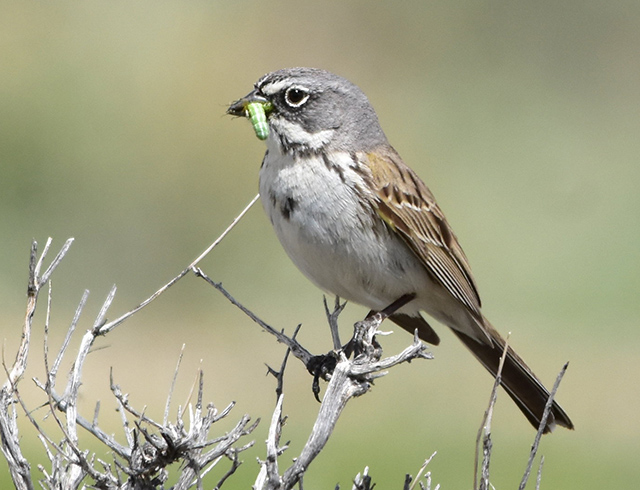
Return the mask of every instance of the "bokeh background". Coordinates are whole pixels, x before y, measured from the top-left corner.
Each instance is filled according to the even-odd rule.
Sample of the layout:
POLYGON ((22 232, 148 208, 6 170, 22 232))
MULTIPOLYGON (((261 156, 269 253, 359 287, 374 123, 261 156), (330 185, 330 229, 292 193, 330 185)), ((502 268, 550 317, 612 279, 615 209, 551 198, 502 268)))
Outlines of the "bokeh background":
MULTIPOLYGON (((636 488, 639 477, 640 435, 640 255, 640 5, 637 1, 527 2, 485 1, 437 2, 431 1, 234 1, 1 3, 0 18, 0 328, 6 360, 12 361, 20 337, 30 241, 54 237, 54 248, 75 236, 72 250, 54 277, 50 344, 57 348, 85 288, 92 292, 78 330, 88 329, 113 283, 119 287, 110 318, 127 311, 180 271, 210 243, 257 192, 258 170, 264 148, 245 121, 224 116, 226 104, 248 92, 260 75, 278 68, 300 65, 325 68, 351 79, 368 94, 393 145, 433 189, 470 258, 488 315, 548 385, 567 359, 571 363, 558 397, 576 423, 576 432, 561 430, 543 439, 543 488, 636 488)), ((109 369, 133 403, 159 419, 182 343, 186 345, 174 406, 185 403, 197 368, 205 370, 206 398, 221 407, 236 400, 228 427, 245 412, 268 421, 275 399, 273 379, 265 377, 265 362, 277 367, 285 350, 203 282, 187 276, 156 302, 98 342, 85 367, 81 410, 90 418, 97 400, 101 400, 100 424, 118 434, 119 420, 109 389, 109 369)), ((309 470, 304 483, 315 488, 349 487, 352 477, 367 464, 380 488, 397 488, 434 450, 439 452, 430 467, 436 481, 448 488, 471 488, 475 434, 489 395, 491 379, 456 340, 440 327, 443 340, 432 361, 401 366, 347 408, 327 449, 309 470)), ((320 292, 298 273, 282 252, 260 207, 256 206, 201 266, 269 324, 289 331, 302 322, 301 341, 319 354, 331 348, 320 292)), ((493 484, 498 488, 515 488, 522 474, 534 432, 504 394, 499 400, 494 428, 493 484)), ((310 392, 311 378, 292 361, 285 382, 286 439, 292 441, 283 463, 301 449, 318 407, 310 392)), ((42 377, 42 302, 23 396, 34 406, 42 402, 29 377, 42 377)), ((250 487, 258 470, 255 457, 264 457, 265 421, 253 435, 256 442, 231 485, 250 487)), ((22 440, 34 467, 45 458, 33 430, 24 423, 22 440)), ((411 340, 404 332, 384 339, 385 352, 396 353, 411 340)), ((343 317, 344 337, 365 309, 350 305, 343 317)), ((0 487, 9 486, 5 461, 0 462, 0 487)))

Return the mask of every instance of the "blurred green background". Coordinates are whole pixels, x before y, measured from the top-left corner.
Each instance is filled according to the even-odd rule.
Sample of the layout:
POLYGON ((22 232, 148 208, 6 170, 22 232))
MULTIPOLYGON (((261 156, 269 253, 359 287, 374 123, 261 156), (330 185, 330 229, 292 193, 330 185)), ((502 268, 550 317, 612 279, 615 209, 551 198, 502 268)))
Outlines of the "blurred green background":
MULTIPOLYGON (((112 319, 140 302, 192 261, 227 225, 257 191, 258 170, 264 149, 246 121, 224 117, 226 104, 248 92, 261 74, 286 66, 318 66, 348 77, 368 94, 393 145, 432 188, 457 233, 472 264, 488 315, 548 385, 567 359, 571 363, 558 397, 574 420, 576 432, 560 430, 543 440, 543 488, 636 488, 640 473, 640 305, 640 219, 640 2, 510 2, 244 1, 232 2, 1 2, 0 20, 0 313, 6 360, 13 361, 23 316, 30 241, 55 237, 54 248, 73 235, 76 243, 53 279, 52 350, 58 346, 85 287, 92 292, 78 331, 88 329, 113 283, 119 290, 109 315, 112 319)), ((197 367, 205 369, 206 397, 221 407, 236 399, 237 405, 223 429, 246 413, 268 420, 275 400, 273 379, 265 378, 265 363, 278 367, 284 349, 203 282, 187 276, 154 304, 98 342, 85 367, 81 411, 90 418, 96 400, 101 400, 101 425, 119 434, 115 403, 109 392, 109 369, 135 405, 161 420, 164 401, 182 343, 186 346, 174 407, 185 402, 197 367)), ((451 335, 439 327, 443 341, 433 361, 401 366, 377 383, 372 393, 349 404, 326 451, 308 471, 304 483, 315 488, 349 487, 352 477, 367 464, 380 488, 399 488, 406 472, 415 474, 425 457, 439 451, 429 469, 445 489, 471 488, 475 438, 492 380, 451 335)), ((301 341, 319 354, 331 347, 319 291, 298 273, 282 252, 259 205, 202 264, 206 272, 270 324, 289 331, 302 322, 301 341)), ((497 489, 517 487, 534 433, 505 395, 500 397, 494 427, 493 482, 497 489)), ((297 362, 291 362, 285 382, 286 440, 293 441, 281 465, 301 449, 318 407, 310 392, 311 379, 297 362)), ((29 379, 42 376, 42 301, 23 395, 33 407, 43 401, 29 379)), ((252 437, 257 441, 231 485, 249 487, 256 476, 268 425, 264 421, 252 437)), ((33 430, 23 423, 22 439, 34 467, 45 460, 33 430)), ((386 354, 396 353, 411 340, 400 332, 383 340, 386 354)), ((351 305, 343 317, 344 337, 365 309, 351 305)), ((5 461, 1 461, 0 488, 9 485, 5 461)))

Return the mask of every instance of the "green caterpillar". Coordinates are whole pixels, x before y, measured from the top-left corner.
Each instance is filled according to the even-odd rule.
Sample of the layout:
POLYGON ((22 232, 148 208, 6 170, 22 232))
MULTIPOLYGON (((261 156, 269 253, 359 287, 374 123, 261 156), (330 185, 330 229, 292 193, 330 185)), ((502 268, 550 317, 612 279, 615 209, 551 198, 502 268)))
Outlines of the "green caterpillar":
POLYGON ((255 132, 256 136, 261 140, 265 140, 269 134, 269 127, 265 110, 271 109, 271 104, 259 102, 252 102, 246 105, 246 110, 255 132))

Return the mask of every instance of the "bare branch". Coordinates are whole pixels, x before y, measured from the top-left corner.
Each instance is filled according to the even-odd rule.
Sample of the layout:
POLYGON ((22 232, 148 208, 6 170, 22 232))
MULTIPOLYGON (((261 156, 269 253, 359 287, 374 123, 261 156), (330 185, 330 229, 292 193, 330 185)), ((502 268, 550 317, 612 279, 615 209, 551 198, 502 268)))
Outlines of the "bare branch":
POLYGON ((544 409, 542 418, 531 449, 529 458, 526 469, 519 487, 519 490, 523 490, 525 487, 529 477, 542 435, 543 435, 547 420, 552 408, 554 398, 564 375, 570 363, 566 362, 560 371, 556 379, 544 409))
POLYGON ((163 419, 163 427, 167 424, 169 416, 169 410, 173 393, 178 375, 179 370, 183 357, 185 346, 183 343, 181 350, 176 366, 171 384, 167 398, 163 419))
POLYGON ((489 404, 487 410, 484 412, 482 422, 477 434, 475 455, 474 462, 474 489, 478 489, 477 479, 478 475, 478 467, 481 436, 483 443, 483 458, 481 472, 482 476, 479 489, 486 490, 489 484, 489 467, 492 448, 491 431, 491 424, 493 416, 493 412, 497 398, 498 388, 501 383, 501 377, 508 350, 509 340, 509 334, 505 340, 505 344, 491 392, 489 404))
MULTIPOLYGON (((40 272, 45 258, 48 253, 50 247, 52 242, 52 238, 48 237, 43 251, 39 259, 30 266, 30 272, 32 272, 32 276, 33 282, 38 286, 40 282, 40 272)), ((32 244, 32 259, 34 259, 35 251, 34 246, 37 247, 37 242, 34 241, 32 244)), ((31 283, 31 277, 30 280, 31 283)))
POLYGON ((266 443, 267 457, 265 461, 261 463, 261 469, 253 487, 254 490, 261 490, 267 486, 266 488, 279 488, 281 483, 278 468, 278 457, 280 453, 278 445, 280 439, 282 415, 282 408, 284 395, 281 394, 278 399, 273 413, 266 443))
POLYGON ((119 325, 128 318, 142 309, 152 302, 187 274, 209 253, 219 244, 222 240, 237 224, 259 198, 259 193, 250 202, 212 244, 188 266, 166 284, 145 300, 128 312, 102 326, 103 334, 119 325))
POLYGON ((29 265, 29 273, 27 297, 27 303, 21 341, 12 368, 8 369, 3 359, 3 365, 7 375, 7 379, 0 390, 0 438, 2 442, 2 451, 9 464, 10 472, 15 486, 19 489, 29 489, 33 488, 30 472, 30 466, 22 454, 18 437, 17 416, 14 409, 10 415, 10 407, 14 402, 14 396, 17 392, 17 385, 26 371, 30 342, 33 318, 35 313, 39 292, 42 286, 46 284, 51 274, 59 264, 68 251, 73 239, 67 240, 43 276, 38 277, 52 240, 49 238, 41 256, 37 259, 37 241, 32 242, 29 265))
POLYGON ((340 303, 340 299, 337 295, 335 298, 333 311, 329 310, 326 298, 326 296, 323 296, 323 302, 332 337, 333 342, 334 350, 338 351, 338 350, 342 349, 342 344, 340 340, 338 324, 338 317, 342 312, 346 306, 347 302, 340 303))
MULTIPOLYGON (((356 358, 350 361, 341 349, 329 356, 322 356, 331 361, 330 368, 326 370, 323 361, 313 356, 296 341, 270 326, 236 300, 222 285, 213 281, 199 268, 194 268, 194 272, 223 294, 228 300, 242 311, 261 327, 290 349, 294 356, 301 360, 311 372, 320 372, 330 380, 311 434, 301 453, 294 461, 293 465, 285 471, 283 476, 278 476, 277 456, 282 399, 280 394, 272 420, 269 438, 267 444, 267 459, 264 463, 254 485, 255 489, 277 489, 288 490, 301 481, 302 476, 310 464, 325 446, 343 409, 351 398, 364 394, 369 390, 372 382, 375 378, 385 375, 383 371, 403 362, 409 362, 414 359, 427 359, 432 357, 426 351, 426 347, 419 339, 416 331, 413 344, 397 355, 381 360, 381 349, 375 340, 376 334, 381 334, 378 328, 381 322, 400 307, 412 299, 412 295, 403 296, 386 311, 372 315, 354 326, 354 337, 348 344, 350 350, 356 354, 356 358)), ((344 307, 337 298, 334 312, 329 312, 326 306, 328 320, 332 326, 334 343, 339 343, 337 332, 337 317, 344 307)))
MULTIPOLYGON (((217 490, 240 466, 239 453, 252 446, 254 442, 238 445, 239 440, 253 431, 259 422, 252 423, 248 415, 241 417, 234 428, 222 435, 211 436, 213 424, 230 414, 233 402, 219 413, 213 403, 204 404, 204 373, 199 370, 184 406, 178 407, 175 419, 170 420, 171 405, 184 352, 183 344, 171 381, 161 423, 146 415, 146 408, 136 409, 111 377, 111 390, 118 404, 126 443, 122 444, 99 428, 100 401, 96 402, 91 421, 77 413, 84 366, 98 336, 103 336, 155 299, 190 271, 203 279, 287 348, 279 371, 268 369, 277 379, 277 401, 271 420, 266 446, 266 458, 255 481, 255 490, 288 490, 297 485, 302 490, 304 473, 325 447, 343 410, 352 398, 366 393, 376 380, 397 364, 433 357, 415 333, 412 343, 398 354, 385 357, 376 338, 386 334, 379 329, 382 321, 416 296, 408 293, 387 308, 355 324, 353 337, 343 348, 340 343, 338 317, 346 305, 336 298, 332 312, 324 300, 326 316, 331 330, 334 349, 325 356, 314 356, 296 340, 299 326, 291 337, 267 324, 235 299, 220 284, 212 281, 196 264, 219 243, 254 203, 254 199, 212 245, 186 269, 138 306, 111 322, 106 321, 117 288, 112 287, 90 329, 83 334, 72 363, 63 394, 57 393, 55 387, 58 372, 76 331, 88 294, 85 290, 54 362, 49 366, 49 335, 52 297, 51 276, 69 250, 72 240, 68 240, 40 277, 45 257, 52 243, 49 238, 42 254, 38 258, 36 242, 32 244, 29 267, 30 272, 27 305, 22 338, 15 361, 10 368, 3 362, 7 378, 0 391, 0 426, 3 452, 8 462, 16 488, 30 490, 34 487, 30 473, 30 466, 21 453, 17 428, 17 408, 21 407, 38 433, 51 464, 50 470, 38 465, 45 477, 39 482, 44 489, 75 489, 82 485, 105 490, 147 490, 163 488, 169 477, 169 466, 180 470, 174 490, 204 487, 203 477, 228 459, 230 466, 219 480, 217 490), (280 446, 286 417, 283 413, 284 374, 290 351, 315 376, 314 383, 320 393, 319 378, 328 381, 315 423, 301 452, 281 475, 283 464, 278 459, 288 447, 288 443, 280 446), (33 320, 40 289, 46 284, 50 285, 45 322, 44 353, 46 381, 33 380, 47 397, 47 403, 63 440, 56 442, 42 430, 20 396, 17 385, 25 374, 33 320), (78 425, 96 438, 113 453, 113 462, 108 463, 79 446, 78 425)), ((491 424, 504 357, 504 352, 490 401, 478 438, 484 431, 481 490, 489 489, 489 464, 491 452, 491 424)), ((565 365, 556 382, 546 406, 541 426, 532 447, 528 465, 520 489, 526 485, 557 387, 566 369, 565 365)), ((425 470, 433 455, 422 466, 414 479, 408 474, 404 481, 404 490, 431 490, 431 474, 425 470)), ((353 488, 357 490, 372 490, 374 485, 367 469, 356 477, 353 488)), ((537 489, 541 484, 542 458, 537 477, 537 489)), ((474 479, 478 477, 477 452, 474 479)))
MULTIPOLYGON (((268 374, 272 375, 276 378, 277 382, 276 390, 276 396, 278 400, 283 393, 284 385, 284 374, 287 363, 291 350, 287 348, 280 367, 279 371, 274 370, 274 369, 267 365, 268 370, 268 374)), ((301 327, 300 323, 296 328, 291 339, 295 340, 298 333, 301 327)))
POLYGON ((197 277, 200 277, 224 295, 233 305, 237 307, 257 324, 269 333, 275 336, 279 342, 284 344, 291 349, 292 354, 307 366, 313 356, 295 340, 278 331, 263 321, 256 315, 240 303, 223 287, 221 283, 217 283, 212 280, 199 268, 194 268, 193 270, 197 277))
POLYGON ((238 453, 243 450, 248 449, 248 445, 246 447, 238 449, 240 450, 231 449, 227 452, 226 456, 231 460, 232 464, 228 471, 222 476, 214 488, 214 490, 219 490, 227 479, 237 470, 241 463, 238 458, 238 453))
POLYGON ((188 269, 192 269, 196 267, 198 263, 216 247, 237 224, 257 201, 261 195, 257 194, 238 215, 232 222, 212 244, 186 268, 188 269))
POLYGON ((542 472, 544 461, 544 456, 541 456, 537 474, 536 485, 536 490, 540 490, 541 480, 542 476, 542 472))
MULTIPOLYGON (((51 275, 60 263, 67 253, 73 242, 75 238, 69 238, 65 243, 45 272, 40 279, 40 286, 41 286, 48 282, 51 275)), ((36 270, 39 271, 42 259, 48 250, 50 244, 52 240, 49 238, 46 246, 40 261, 36 270)))
POLYGON ((109 333, 116 323, 106 324, 105 319, 116 290, 114 285, 102 306, 90 330, 84 333, 70 371, 63 396, 55 392, 55 384, 57 373, 70 344, 89 293, 85 291, 53 364, 49 364, 49 336, 52 294, 49 280, 71 245, 72 240, 68 240, 43 275, 38 277, 52 240, 48 241, 43 253, 38 259, 36 242, 32 244, 30 259, 28 299, 22 338, 14 364, 10 368, 3 362, 7 378, 0 391, 0 429, 2 433, 2 450, 8 462, 16 488, 28 490, 34 488, 28 463, 21 453, 18 434, 16 406, 20 406, 38 433, 51 464, 50 472, 38 465, 45 478, 39 482, 44 489, 76 489, 87 476, 93 481, 91 488, 133 490, 150 489, 166 480, 166 466, 176 461, 184 461, 176 489, 189 488, 194 484, 201 488, 202 476, 226 457, 231 461, 231 467, 220 481, 224 482, 239 466, 238 454, 252 446, 252 442, 237 447, 237 441, 254 430, 258 422, 251 424, 246 414, 231 431, 222 436, 210 438, 208 434, 213 423, 227 416, 234 404, 228 405, 220 414, 211 403, 203 410, 203 377, 200 371, 196 405, 188 405, 189 426, 183 420, 184 411, 180 409, 175 423, 168 422, 168 409, 177 378, 177 367, 173 378, 162 425, 129 406, 128 399, 111 380, 112 390, 121 408, 124 430, 129 446, 122 446, 98 427, 99 402, 96 403, 92 422, 77 413, 77 403, 85 362, 97 337, 109 333), (34 314, 40 290, 45 284, 49 284, 45 322, 44 352, 46 382, 34 381, 37 387, 43 390, 48 400, 47 404, 62 436, 62 442, 58 444, 42 430, 20 397, 18 385, 26 370, 34 314), (114 465, 108 464, 78 446, 78 426, 85 429, 115 453, 114 465), (135 428, 130 430, 125 412, 136 414, 135 428))
MULTIPOLYGON (((374 345, 374 337, 384 316, 377 315, 355 325, 356 333, 353 338, 360 338, 365 344, 359 348, 362 353, 352 360, 347 359, 343 353, 338 353, 339 358, 331 377, 315 423, 310 436, 301 453, 295 460, 293 464, 282 476, 281 489, 288 490, 295 485, 311 463, 322 450, 326 444, 345 406, 351 398, 362 395, 370 389, 373 379, 381 375, 380 370, 388 369, 397 364, 415 359, 426 359, 430 357, 425 351, 427 347, 418 340, 416 332, 413 344, 398 355, 378 361, 380 351, 374 345)), ((272 486, 267 488, 280 488, 272 486)))
POLYGON ((437 453, 438 452, 434 452, 429 458, 425 460, 425 461, 419 470, 409 490, 413 490, 420 479, 422 475, 422 474, 429 464, 433 459, 437 453))
POLYGON ((372 484, 372 480, 368 473, 369 471, 369 467, 365 467, 362 473, 358 473, 354 479, 352 490, 372 490, 374 484, 372 484))

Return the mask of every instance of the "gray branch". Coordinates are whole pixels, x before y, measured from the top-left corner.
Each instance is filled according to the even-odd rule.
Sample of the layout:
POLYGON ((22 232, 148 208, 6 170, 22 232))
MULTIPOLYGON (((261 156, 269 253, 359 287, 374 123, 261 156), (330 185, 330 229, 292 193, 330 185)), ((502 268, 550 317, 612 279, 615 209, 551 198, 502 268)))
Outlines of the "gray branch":
POLYGON ((50 237, 41 256, 37 258, 37 242, 32 242, 29 265, 29 273, 27 293, 27 304, 20 345, 14 362, 10 370, 7 366, 3 357, 3 365, 7 378, 0 391, 0 433, 3 453, 9 464, 9 469, 16 488, 20 490, 34 488, 31 478, 29 464, 23 455, 20 446, 17 422, 17 413, 15 409, 17 386, 26 371, 28 358, 33 320, 40 291, 47 283, 51 275, 60 263, 68 251, 74 239, 67 240, 44 274, 39 274, 52 241, 50 237))
MULTIPOLYGON (((289 490, 297 484, 302 488, 302 478, 308 468, 325 447, 345 406, 352 398, 366 394, 371 389, 374 380, 387 375, 394 366, 417 359, 430 359, 431 355, 415 333, 411 344, 396 355, 385 357, 376 337, 384 334, 379 329, 387 310, 354 324, 354 336, 343 351, 338 332, 338 318, 345 305, 337 298, 332 312, 324 302, 335 350, 326 355, 314 355, 297 341, 295 332, 291 337, 267 324, 237 300, 219 284, 210 279, 196 265, 237 222, 238 218, 202 255, 145 301, 109 323, 105 320, 116 292, 115 286, 111 289, 91 327, 83 334, 76 353, 69 351, 88 297, 85 291, 72 319, 61 347, 50 364, 48 334, 50 327, 51 287, 49 280, 68 252, 73 240, 67 241, 46 269, 44 263, 51 244, 50 238, 39 257, 35 241, 30 253, 27 304, 20 343, 14 363, 9 366, 3 361, 6 380, 0 390, 0 432, 2 448, 15 486, 20 490, 34 489, 29 462, 23 456, 17 422, 21 413, 31 422, 45 448, 50 464, 48 469, 38 466, 44 476, 39 482, 44 489, 74 489, 89 485, 97 489, 146 490, 163 488, 171 465, 180 472, 172 489, 203 488, 203 476, 226 460, 230 466, 219 480, 216 489, 220 488, 241 464, 238 455, 254 444, 240 442, 254 430, 259 420, 252 424, 248 415, 242 416, 233 429, 222 435, 211 435, 216 422, 230 414, 233 403, 219 412, 212 403, 203 404, 204 374, 198 373, 196 402, 185 409, 178 409, 175 419, 169 421, 172 396, 177 382, 182 351, 171 382, 162 421, 155 421, 130 404, 128 395, 111 378, 111 389, 120 411, 124 442, 104 432, 99 425, 99 401, 89 419, 78 413, 77 401, 82 387, 82 374, 87 358, 97 341, 154 300, 188 273, 193 272, 215 288, 255 322, 288 348, 279 371, 268 369, 277 379, 277 403, 271 419, 266 446, 266 459, 260 462, 260 470, 254 485, 255 490, 289 490), (280 443, 285 418, 283 386, 284 373, 289 353, 301 361, 314 376, 314 387, 322 378, 328 382, 314 426, 303 449, 289 466, 279 460, 289 447, 280 443), (59 435, 53 436, 44 432, 20 396, 19 385, 26 373, 34 316, 40 292, 45 285, 49 286, 44 332, 45 380, 33 379, 46 398, 44 404, 57 424, 59 435), (80 447, 78 433, 80 427, 98 440, 113 454, 111 463, 80 447), (61 393, 55 387, 64 357, 73 359, 61 393)), ((480 485, 473 488, 489 488, 489 466, 491 451, 491 422, 499 381, 498 376, 478 439, 482 437, 483 456, 480 485)), ((430 459, 418 470, 416 478, 406 475, 403 490, 431 489, 431 472, 423 474, 430 459)), ((374 484, 367 468, 354 479, 353 490, 371 490, 374 484)), ((541 429, 535 439, 520 489, 525 487, 540 444, 541 429)), ((563 374, 566 366, 558 377, 545 410, 542 427, 563 374)), ((537 489, 541 484, 542 459, 537 474, 537 489)), ((408 294, 395 303, 411 300, 408 294)))
POLYGON ((50 468, 38 465, 44 477, 38 482, 42 488, 72 490, 86 485, 85 480, 91 480, 90 487, 101 489, 142 490, 162 488, 168 477, 168 466, 180 461, 178 481, 172 488, 182 490, 193 487, 202 488, 202 476, 226 459, 232 463, 220 481, 219 486, 235 472, 240 463, 238 455, 254 443, 239 444, 240 440, 254 430, 259 422, 251 423, 248 415, 244 415, 231 430, 217 437, 209 435, 215 423, 230 414, 233 404, 219 412, 212 403, 203 405, 204 377, 201 371, 198 377, 197 402, 185 410, 179 409, 175 421, 169 422, 168 416, 179 367, 179 362, 171 384, 162 422, 156 422, 128 404, 128 398, 112 380, 112 391, 119 405, 126 444, 121 443, 99 428, 97 403, 92 422, 78 413, 77 402, 82 384, 82 373, 87 359, 98 337, 108 334, 118 323, 105 324, 105 319, 116 292, 115 286, 110 291, 91 328, 84 333, 73 359, 62 395, 56 389, 56 380, 64 357, 70 355, 69 347, 88 297, 85 291, 53 363, 49 362, 48 336, 50 324, 51 293, 49 279, 68 251, 73 240, 68 240, 41 276, 40 273, 52 240, 49 240, 39 258, 35 241, 31 249, 27 306, 20 345, 14 362, 10 367, 2 362, 7 378, 0 390, 0 431, 2 447, 15 487, 20 490, 35 489, 30 466, 22 453, 17 423, 20 409, 36 430, 48 456, 50 468), (45 381, 33 380, 46 397, 45 405, 58 426, 62 441, 56 442, 53 436, 44 432, 20 396, 19 384, 26 372, 34 316, 40 291, 49 283, 48 308, 44 325, 45 381), (113 463, 109 463, 79 446, 78 427, 87 431, 114 453, 113 463))
MULTIPOLYGON (((343 410, 350 399, 364 394, 371 389, 373 380, 387 374, 386 370, 396 365, 416 359, 432 359, 431 354, 426 351, 426 347, 415 334, 413 343, 396 356, 380 359, 381 350, 375 345, 374 338, 383 319, 379 314, 369 319, 356 323, 354 338, 361 339, 362 343, 359 347, 360 355, 353 359, 348 359, 341 350, 337 353, 338 361, 333 370, 313 428, 308 440, 300 454, 281 477, 278 473, 278 456, 280 452, 277 446, 281 429, 280 425, 283 397, 280 396, 272 419, 267 446, 267 460, 262 463, 263 468, 254 486, 254 490, 288 490, 298 483, 309 466, 324 448, 330 437, 343 410)), ((337 320, 337 313, 327 311, 329 322, 337 320)), ((341 311, 343 307, 336 301, 336 310, 341 311)), ((278 340, 284 334, 278 333, 278 340)))

